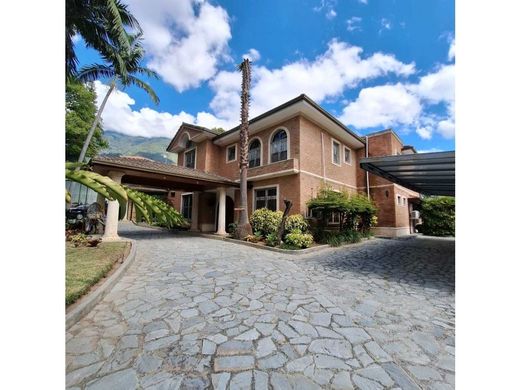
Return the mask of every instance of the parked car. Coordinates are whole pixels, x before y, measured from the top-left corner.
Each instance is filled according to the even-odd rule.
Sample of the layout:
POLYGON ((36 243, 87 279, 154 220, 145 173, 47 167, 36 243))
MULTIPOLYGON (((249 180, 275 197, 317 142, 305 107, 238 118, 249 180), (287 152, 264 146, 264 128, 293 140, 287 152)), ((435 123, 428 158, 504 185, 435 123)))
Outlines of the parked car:
POLYGON ((89 233, 99 233, 101 226, 104 226, 104 211, 98 203, 93 203, 91 204, 76 204, 66 210, 66 221, 70 229, 79 230, 89 233))

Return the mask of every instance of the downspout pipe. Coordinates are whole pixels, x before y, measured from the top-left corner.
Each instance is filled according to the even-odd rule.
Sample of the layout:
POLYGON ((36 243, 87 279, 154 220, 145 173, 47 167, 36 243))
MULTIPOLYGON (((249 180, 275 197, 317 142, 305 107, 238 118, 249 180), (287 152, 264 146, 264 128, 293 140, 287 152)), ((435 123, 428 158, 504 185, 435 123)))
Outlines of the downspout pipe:
MULTIPOLYGON (((366 171, 366 185, 367 195, 368 199, 370 199, 370 195, 369 178, 369 173, 370 172, 366 171)), ((365 136, 365 157, 368 158, 369 156, 368 149, 369 145, 368 136, 365 136)))

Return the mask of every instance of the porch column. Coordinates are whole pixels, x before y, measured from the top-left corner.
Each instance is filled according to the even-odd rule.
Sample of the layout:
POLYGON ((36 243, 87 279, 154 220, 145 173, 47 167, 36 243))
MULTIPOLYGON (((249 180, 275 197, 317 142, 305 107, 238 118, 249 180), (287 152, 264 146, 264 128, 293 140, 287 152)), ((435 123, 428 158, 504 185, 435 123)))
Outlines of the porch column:
POLYGON ((191 224, 190 231, 199 231, 198 224, 199 199, 199 192, 193 192, 192 197, 192 201, 191 220, 191 224))
POLYGON ((216 233, 220 235, 225 235, 227 234, 225 230, 226 208, 226 191, 224 187, 219 187, 217 190, 218 197, 219 201, 218 224, 218 229, 216 233))
MULTIPOLYGON (((113 241, 119 239, 118 232, 119 202, 115 200, 113 201, 108 200, 106 219, 105 224, 105 228, 103 238, 102 236, 103 241, 113 241)), ((121 183, 121 179, 124 174, 123 172, 113 171, 109 171, 108 175, 112 180, 120 184, 121 183)))

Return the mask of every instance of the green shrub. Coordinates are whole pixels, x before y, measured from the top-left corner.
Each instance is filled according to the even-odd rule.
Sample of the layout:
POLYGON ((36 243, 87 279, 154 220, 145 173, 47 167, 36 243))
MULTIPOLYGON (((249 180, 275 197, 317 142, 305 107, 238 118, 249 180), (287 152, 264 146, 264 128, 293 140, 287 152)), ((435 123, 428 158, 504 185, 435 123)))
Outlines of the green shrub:
POLYGON ((261 208, 254 211, 251 218, 250 222, 253 230, 253 232, 261 234, 262 237, 266 237, 272 233, 276 234, 280 225, 283 213, 280 211, 275 212, 265 208, 261 208))
POLYGON ((455 236, 455 197, 440 196, 438 197, 429 197, 422 199, 420 207, 421 217, 423 221, 421 228, 421 232, 426 235, 437 236, 455 236))
POLYGON ((303 233, 299 230, 295 229, 290 233, 286 235, 284 242, 289 245, 292 245, 298 248, 307 248, 311 246, 313 242, 313 237, 311 234, 303 233))
POLYGON ((83 233, 77 233, 79 234, 71 235, 69 239, 74 246, 74 247, 87 246, 87 245, 89 241, 87 236, 83 233))
POLYGON ((304 233, 306 233, 307 232, 309 228, 309 224, 301 214, 294 214, 296 215, 291 215, 287 217, 285 224, 285 231, 287 232, 291 232, 295 230, 298 230, 304 233))
POLYGON ((266 237, 266 245, 272 247, 274 247, 278 245, 278 238, 276 233, 269 233, 266 237))

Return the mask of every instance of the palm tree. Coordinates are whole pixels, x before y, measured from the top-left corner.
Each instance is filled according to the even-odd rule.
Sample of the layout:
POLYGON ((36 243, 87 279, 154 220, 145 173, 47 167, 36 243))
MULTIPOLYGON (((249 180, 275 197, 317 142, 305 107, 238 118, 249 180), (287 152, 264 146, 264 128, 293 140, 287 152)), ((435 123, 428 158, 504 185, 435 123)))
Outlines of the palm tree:
POLYGON ((248 218, 247 185, 248 151, 248 144, 249 132, 248 127, 249 105, 249 94, 251 79, 251 69, 249 59, 245 58, 238 68, 242 73, 241 104, 240 144, 240 188, 241 208, 237 230, 238 237, 242 239, 253 232, 248 218))
POLYGON ((84 39, 86 46, 94 49, 103 55, 110 51, 110 45, 115 45, 126 48, 130 47, 126 27, 135 31, 142 32, 138 22, 135 18, 129 11, 127 6, 123 4, 118 0, 66 0, 66 30, 65 34, 66 52, 66 75, 67 79, 73 79, 77 74, 77 68, 78 60, 74 48, 73 37, 78 34, 84 39))
POLYGON ((118 84, 123 89, 130 85, 134 85, 144 90, 157 105, 159 98, 149 84, 136 77, 135 74, 143 74, 150 77, 158 78, 157 74, 153 71, 141 66, 140 63, 144 55, 144 50, 142 46, 142 33, 127 36, 130 44, 128 49, 118 46, 110 46, 103 55, 104 60, 111 65, 96 64, 90 65, 81 69, 78 75, 79 80, 85 82, 91 82, 103 78, 110 78, 111 80, 109 88, 96 115, 94 122, 88 134, 77 162, 83 162, 92 137, 99 122, 103 111, 109 97, 118 84))

